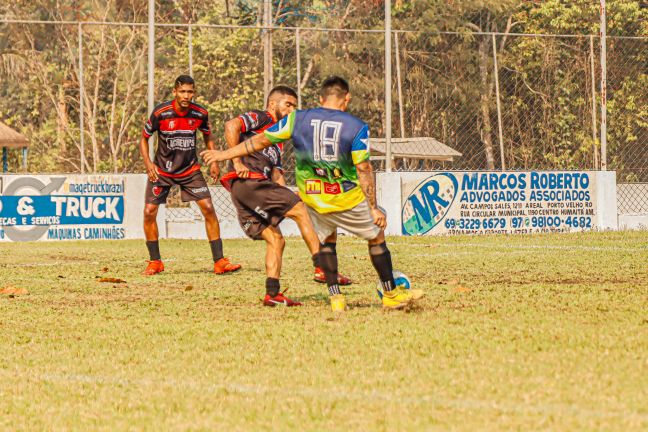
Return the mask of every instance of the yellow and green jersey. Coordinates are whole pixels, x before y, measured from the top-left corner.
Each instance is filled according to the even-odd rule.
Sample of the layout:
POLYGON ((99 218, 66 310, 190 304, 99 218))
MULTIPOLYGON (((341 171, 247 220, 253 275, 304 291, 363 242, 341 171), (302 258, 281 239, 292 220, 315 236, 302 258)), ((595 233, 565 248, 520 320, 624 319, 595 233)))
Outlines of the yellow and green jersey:
POLYGON ((366 199, 360 187, 355 165, 369 160, 369 133, 367 124, 356 117, 343 111, 324 108, 315 109, 294 111, 270 128, 265 131, 265 135, 272 143, 276 144, 292 139, 296 157, 296 181, 301 199, 308 205, 320 213, 338 212, 351 209, 366 199))

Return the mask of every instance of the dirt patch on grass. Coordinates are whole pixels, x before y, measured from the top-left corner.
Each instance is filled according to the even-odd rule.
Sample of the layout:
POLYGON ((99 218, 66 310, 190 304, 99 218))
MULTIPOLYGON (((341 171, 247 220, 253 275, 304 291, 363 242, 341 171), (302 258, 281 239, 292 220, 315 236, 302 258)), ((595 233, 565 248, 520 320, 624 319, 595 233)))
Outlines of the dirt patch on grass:
POLYGON ((633 276, 623 277, 603 277, 588 275, 588 277, 563 277, 565 278, 557 277, 527 277, 521 276, 515 277, 499 276, 491 278, 481 279, 480 282, 496 285, 519 285, 542 284, 567 285, 593 285, 610 284, 615 285, 630 284, 637 285, 646 283, 645 279, 633 276))
POLYGON ((66 255, 62 254, 57 254, 59 255, 50 255, 45 258, 56 261, 68 261, 66 262, 75 261, 91 261, 91 258, 90 258, 86 256, 66 255))

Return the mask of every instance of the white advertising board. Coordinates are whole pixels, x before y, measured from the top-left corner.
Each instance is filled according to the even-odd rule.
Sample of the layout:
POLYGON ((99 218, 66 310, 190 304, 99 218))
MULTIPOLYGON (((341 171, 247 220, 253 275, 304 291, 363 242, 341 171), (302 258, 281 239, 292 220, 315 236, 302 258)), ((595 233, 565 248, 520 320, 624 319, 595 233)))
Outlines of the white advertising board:
POLYGON ((567 171, 481 172, 447 171, 427 173, 390 173, 379 175, 381 205, 389 210, 388 234, 401 235, 468 234, 512 234, 585 231, 595 229, 616 229, 616 215, 615 174, 609 172, 567 171), (398 197, 398 213, 393 212, 398 197))

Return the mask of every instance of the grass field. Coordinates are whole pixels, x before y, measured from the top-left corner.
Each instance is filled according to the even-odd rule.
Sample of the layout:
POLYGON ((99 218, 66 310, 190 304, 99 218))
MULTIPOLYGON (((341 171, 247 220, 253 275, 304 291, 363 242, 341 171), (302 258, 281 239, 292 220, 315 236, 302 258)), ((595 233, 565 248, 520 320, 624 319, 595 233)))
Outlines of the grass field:
POLYGON ((143 241, 0 244, 0 288, 10 286, 27 289, 27 295, 0 295, 0 430, 569 430, 648 430, 648 232, 502 237, 390 238, 396 268, 406 272, 428 294, 419 311, 383 313, 374 290, 376 280, 362 242, 344 237, 339 244, 340 268, 358 282, 346 290, 351 309, 340 317, 330 313, 324 287, 311 281, 310 261, 305 247, 298 238, 287 241, 283 283, 292 296, 306 302, 303 308, 262 308, 264 244, 247 240, 225 241, 226 254, 246 267, 236 275, 210 275, 209 247, 205 241, 161 241, 168 271, 157 277, 140 276, 146 252, 143 241), (98 277, 122 278, 128 283, 100 283, 98 277))

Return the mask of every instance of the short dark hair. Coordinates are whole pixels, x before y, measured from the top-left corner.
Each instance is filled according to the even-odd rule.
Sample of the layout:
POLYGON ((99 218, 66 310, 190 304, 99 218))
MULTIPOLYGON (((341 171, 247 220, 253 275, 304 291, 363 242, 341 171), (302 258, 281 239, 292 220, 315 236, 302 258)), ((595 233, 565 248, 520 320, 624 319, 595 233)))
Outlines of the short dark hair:
POLYGON ((349 85, 347 81, 341 77, 337 76, 330 76, 323 81, 320 90, 320 96, 324 99, 330 96, 335 96, 339 98, 343 98, 349 93, 350 89, 349 85))
POLYGON ((298 97, 297 92, 296 94, 295 90, 288 86, 282 85, 278 85, 271 89, 271 91, 269 92, 266 104, 270 101, 271 97, 276 94, 280 94, 286 96, 292 96, 297 99, 298 97))
POLYGON ((177 88, 185 84, 190 84, 195 86, 195 82, 193 78, 191 76, 187 75, 181 75, 176 78, 174 85, 174 88, 177 88))

